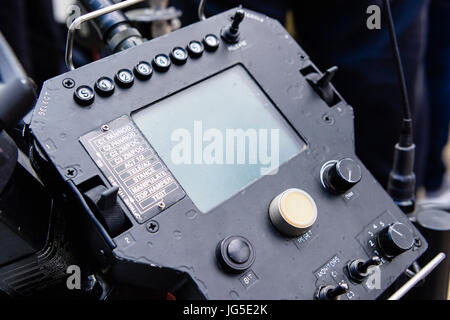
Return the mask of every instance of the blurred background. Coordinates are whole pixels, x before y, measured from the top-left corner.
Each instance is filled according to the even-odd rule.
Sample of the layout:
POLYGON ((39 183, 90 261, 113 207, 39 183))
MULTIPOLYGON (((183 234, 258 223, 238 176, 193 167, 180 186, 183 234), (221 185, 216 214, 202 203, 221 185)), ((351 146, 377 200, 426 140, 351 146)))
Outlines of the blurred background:
MULTIPOLYGON (((367 8, 371 5, 382 7, 382 0, 326 0, 304 1, 274 0, 208 0, 204 11, 207 17, 239 5, 262 13, 281 21, 322 71, 332 66, 339 66, 339 71, 332 82, 355 111, 355 134, 357 154, 382 185, 386 186, 389 173, 392 167, 394 145, 398 140, 402 115, 401 98, 386 22, 382 17, 380 29, 370 30, 366 24, 368 17, 367 8)), ((415 167, 419 204, 431 203, 450 208, 450 148, 449 144, 450 97, 450 0, 393 0, 391 4, 402 56, 413 114, 414 140, 417 146, 415 167)), ((67 71, 64 61, 64 52, 68 25, 84 11, 78 2, 70 0, 2 0, 2 8, 0 12, 0 30, 5 36, 28 73, 40 88, 45 80, 67 71)), ((198 21, 197 8, 201 0, 150 0, 126 12, 127 16, 145 37, 149 39, 198 21), (158 10, 171 18, 166 21, 147 23, 158 14, 158 10)), ((75 65, 80 66, 101 58, 109 53, 91 24, 86 24, 77 34, 74 56, 75 65)))

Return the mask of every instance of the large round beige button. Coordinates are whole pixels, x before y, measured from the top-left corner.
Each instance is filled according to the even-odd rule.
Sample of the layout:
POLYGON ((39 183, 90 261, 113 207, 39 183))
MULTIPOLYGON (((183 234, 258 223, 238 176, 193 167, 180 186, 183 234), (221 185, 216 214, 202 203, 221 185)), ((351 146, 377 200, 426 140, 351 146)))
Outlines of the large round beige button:
POLYGON ((274 226, 283 234, 287 236, 298 236, 305 232, 310 227, 311 227, 316 220, 317 216, 317 208, 314 200, 308 193, 300 189, 293 188, 285 191, 273 199, 269 207, 269 216, 274 226))

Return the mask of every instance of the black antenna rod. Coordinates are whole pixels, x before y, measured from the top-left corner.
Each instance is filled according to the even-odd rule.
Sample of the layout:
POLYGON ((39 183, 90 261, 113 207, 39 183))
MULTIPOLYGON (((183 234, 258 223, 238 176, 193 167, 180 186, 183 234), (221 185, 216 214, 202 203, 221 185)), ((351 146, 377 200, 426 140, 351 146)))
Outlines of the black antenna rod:
POLYGON ((403 117, 399 142, 395 145, 393 169, 390 173, 387 190, 396 204, 400 207, 404 213, 411 213, 415 208, 415 188, 416 178, 414 172, 415 144, 413 142, 412 121, 411 110, 409 101, 405 75, 402 63, 393 20, 390 4, 390 0, 384 0, 384 6, 386 11, 392 48, 396 65, 399 84, 401 88, 403 111, 403 117))

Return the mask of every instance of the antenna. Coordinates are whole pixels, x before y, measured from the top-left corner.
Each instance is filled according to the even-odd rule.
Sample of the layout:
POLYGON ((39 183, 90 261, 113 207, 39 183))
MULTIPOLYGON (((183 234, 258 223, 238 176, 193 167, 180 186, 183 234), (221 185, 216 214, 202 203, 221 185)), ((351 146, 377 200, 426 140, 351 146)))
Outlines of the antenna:
POLYGON ((401 88, 403 111, 403 116, 399 141, 395 146, 393 167, 390 173, 388 183, 387 190, 394 201, 404 213, 411 213, 415 208, 415 186, 416 178, 414 172, 415 143, 413 143, 412 124, 411 110, 409 101, 407 88, 404 71, 402 63, 399 49, 389 0, 383 0, 384 6, 386 11, 389 28, 390 39, 396 65, 399 84, 401 88))

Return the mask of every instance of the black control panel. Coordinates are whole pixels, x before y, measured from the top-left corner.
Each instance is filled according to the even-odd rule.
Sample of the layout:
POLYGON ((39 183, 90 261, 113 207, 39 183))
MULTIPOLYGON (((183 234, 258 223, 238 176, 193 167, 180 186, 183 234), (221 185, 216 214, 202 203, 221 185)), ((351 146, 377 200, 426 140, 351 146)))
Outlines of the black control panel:
POLYGON ((34 142, 34 160, 41 163, 40 175, 57 171, 60 178, 54 185, 82 208, 84 227, 77 232, 87 238, 92 250, 102 264, 109 266, 112 277, 118 281, 170 292, 179 298, 236 299, 375 299, 387 289, 427 248, 426 241, 393 202, 354 153, 353 111, 331 84, 334 68, 322 74, 303 50, 277 21, 249 10, 231 10, 57 77, 46 82, 33 114, 29 133, 34 142), (280 162, 263 174, 256 174, 244 163, 200 163, 194 155, 181 165, 174 160, 173 143, 184 123, 197 127, 202 120, 204 124, 236 123, 236 131, 249 123, 255 124, 256 131, 276 127, 280 140, 280 162), (69 78, 74 86, 65 85, 69 78))

